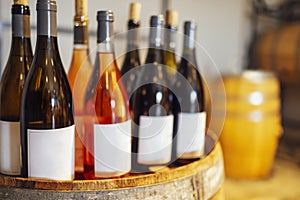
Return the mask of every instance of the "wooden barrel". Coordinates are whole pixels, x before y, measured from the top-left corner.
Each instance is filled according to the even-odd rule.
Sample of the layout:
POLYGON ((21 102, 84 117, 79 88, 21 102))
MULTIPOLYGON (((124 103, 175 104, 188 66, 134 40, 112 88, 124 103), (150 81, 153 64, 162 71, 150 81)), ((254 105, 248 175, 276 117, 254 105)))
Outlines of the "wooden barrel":
POLYGON ((223 157, 220 144, 217 144, 207 157, 198 161, 177 168, 167 169, 151 174, 131 176, 123 178, 95 180, 73 181, 57 181, 20 178, 16 177, 0 176, 0 199, 28 199, 32 200, 37 199, 126 199, 183 199, 187 200, 192 199, 223 199, 222 186, 224 179, 223 157))
POLYGON ((226 175, 237 178, 258 178, 263 177, 269 174, 272 166, 279 138, 282 132, 280 112, 279 83, 276 77, 271 72, 255 71, 248 70, 237 76, 233 75, 223 77, 223 82, 226 93, 226 117, 220 139, 224 154, 225 172, 226 175))
POLYGON ((270 70, 274 71, 283 82, 289 83, 293 83, 300 82, 300 22, 296 22, 288 24, 269 30, 260 36, 257 41, 255 45, 255 50, 253 59, 254 67, 270 70))

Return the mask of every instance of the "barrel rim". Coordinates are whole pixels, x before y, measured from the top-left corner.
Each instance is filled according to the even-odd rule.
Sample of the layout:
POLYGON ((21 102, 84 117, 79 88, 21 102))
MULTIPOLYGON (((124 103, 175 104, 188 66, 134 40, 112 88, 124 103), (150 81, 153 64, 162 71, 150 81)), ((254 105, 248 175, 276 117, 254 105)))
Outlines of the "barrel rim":
POLYGON ((232 78, 243 79, 248 80, 252 82, 262 82, 266 80, 271 79, 277 80, 277 77, 275 73, 271 71, 267 70, 251 70, 247 69, 247 70, 240 71, 242 72, 238 74, 225 74, 224 73, 223 78, 232 78))
POLYGON ((209 168, 218 164, 221 158, 223 160, 221 147, 219 141, 211 152, 204 158, 186 165, 175 168, 170 169, 161 171, 151 174, 140 175, 136 175, 128 177, 120 178, 107 179, 93 180, 84 180, 64 181, 60 181, 41 179, 29 178, 13 177, 2 175, 0 175, 0 186, 19 188, 34 189, 45 190, 49 191, 53 190, 62 192, 65 191, 85 191, 114 190, 118 190, 130 188, 134 188, 150 186, 165 183, 184 178, 193 176, 198 173, 208 170, 209 168))

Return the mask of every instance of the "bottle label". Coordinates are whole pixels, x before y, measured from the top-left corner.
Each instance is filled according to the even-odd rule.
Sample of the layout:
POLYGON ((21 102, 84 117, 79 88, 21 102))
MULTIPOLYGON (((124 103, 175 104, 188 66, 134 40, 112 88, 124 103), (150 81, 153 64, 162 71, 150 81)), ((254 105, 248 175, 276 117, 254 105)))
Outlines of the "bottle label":
POLYGON ((146 165, 160 165, 168 163, 171 159, 171 158, 173 127, 174 115, 167 116, 140 116, 140 120, 138 144, 138 153, 137 157, 138 163, 146 165))
POLYGON ((19 122, 0 121, 0 172, 4 174, 13 175, 20 175, 21 166, 20 155, 20 122, 19 122))
POLYGON ((122 123, 112 124, 94 124, 94 155, 95 177, 112 177, 119 176, 125 174, 131 170, 131 120, 122 123))
POLYGON ((43 178, 57 180, 72 180, 74 177, 74 143, 75 126, 73 125, 68 127, 57 129, 46 130, 42 130, 28 129, 28 177, 43 178))
POLYGON ((205 112, 202 112, 198 113, 180 113, 178 116, 178 130, 176 138, 177 142, 177 156, 178 158, 189 159, 197 158, 201 157, 204 153, 204 145, 206 121, 206 114, 205 112))

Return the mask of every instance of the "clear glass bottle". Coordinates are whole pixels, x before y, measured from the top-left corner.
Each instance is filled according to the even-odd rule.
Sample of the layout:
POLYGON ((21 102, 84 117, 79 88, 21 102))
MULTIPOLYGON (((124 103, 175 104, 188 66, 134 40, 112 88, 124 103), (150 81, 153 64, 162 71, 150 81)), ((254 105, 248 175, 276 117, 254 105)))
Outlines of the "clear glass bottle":
POLYGON ((96 114, 95 118, 86 127, 85 137, 86 141, 85 147, 86 149, 84 166, 85 168, 84 175, 85 179, 92 179, 118 177, 122 176, 128 173, 131 168, 131 139, 130 126, 131 122, 129 116, 129 106, 128 99, 115 58, 114 47, 112 39, 114 17, 113 12, 108 10, 109 11, 98 11, 97 15, 98 25, 97 39, 98 49, 94 68, 97 68, 100 73, 99 80, 93 97, 87 100, 87 114, 92 116, 96 114))
POLYGON ((76 0, 75 3, 74 30, 74 37, 73 52, 71 64, 68 73, 68 78, 72 92, 73 96, 74 104, 74 115, 76 127, 75 138, 75 179, 83 179, 83 173, 84 169, 83 158, 84 153, 82 140, 83 136, 83 120, 82 118, 84 114, 84 101, 85 93, 90 76, 93 69, 89 53, 89 38, 88 27, 87 4, 87 0, 76 0))

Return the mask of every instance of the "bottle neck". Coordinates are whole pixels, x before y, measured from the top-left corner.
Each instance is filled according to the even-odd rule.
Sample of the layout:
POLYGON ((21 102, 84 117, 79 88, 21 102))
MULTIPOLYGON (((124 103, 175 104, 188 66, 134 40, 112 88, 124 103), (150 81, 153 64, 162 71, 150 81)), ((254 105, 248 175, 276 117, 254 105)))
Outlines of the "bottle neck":
POLYGON ((28 6, 20 5, 13 5, 11 10, 12 16, 12 37, 21 37, 30 38, 30 13, 29 8, 28 6))
POLYGON ((168 26, 165 29, 165 34, 164 39, 165 37, 165 42, 166 50, 169 50, 174 52, 176 47, 176 27, 168 26))
POLYGON ((131 51, 137 49, 139 45, 139 33, 138 29, 140 26, 140 21, 133 20, 129 20, 128 22, 128 26, 127 43, 127 51, 131 51))
POLYGON ((100 21, 98 22, 97 37, 97 43, 99 44, 103 42, 108 43, 111 41, 111 37, 113 33, 113 26, 112 22, 104 21, 100 21))
POLYGON ((184 43, 183 48, 186 49, 194 50, 195 48, 195 31, 191 31, 193 30, 190 31, 186 33, 185 34, 184 39, 184 43))
MULTIPOLYGON (((57 21, 56 10, 39 9, 37 6, 37 33, 38 37, 40 36, 57 37, 57 21)), ((44 4, 42 5, 46 5, 48 4, 44 4)))
POLYGON ((150 29, 149 44, 150 48, 162 48, 163 43, 162 42, 163 30, 161 26, 157 26, 159 27, 151 27, 150 29))
POLYGON ((88 48, 88 20, 86 17, 82 16, 75 16, 74 19, 74 48, 88 48))
POLYGON ((113 28, 113 24, 112 22, 104 21, 98 21, 97 40, 97 53, 96 62, 94 63, 99 63, 94 67, 98 67, 100 72, 100 77, 104 71, 114 62, 114 48, 112 38, 113 28))

